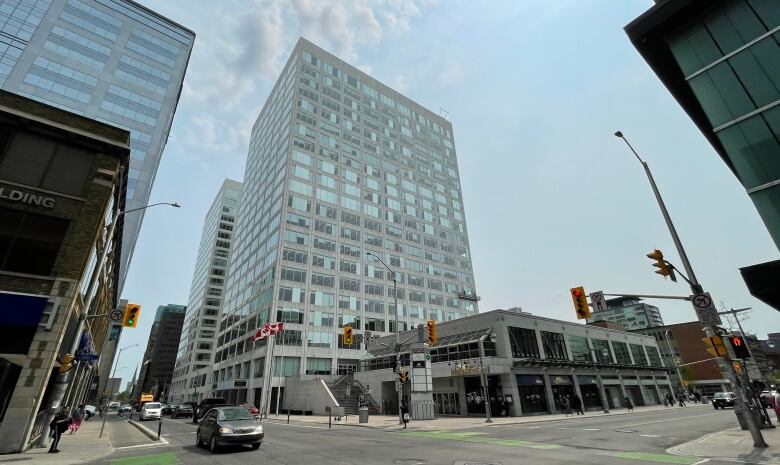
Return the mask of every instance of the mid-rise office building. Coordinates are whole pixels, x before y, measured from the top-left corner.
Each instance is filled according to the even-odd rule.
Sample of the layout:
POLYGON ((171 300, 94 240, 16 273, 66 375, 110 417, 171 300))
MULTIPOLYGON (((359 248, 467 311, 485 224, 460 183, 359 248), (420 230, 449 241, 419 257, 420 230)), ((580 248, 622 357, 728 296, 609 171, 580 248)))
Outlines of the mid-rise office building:
POLYGON ((177 352, 187 306, 172 304, 158 307, 150 333, 139 376, 133 395, 134 400, 142 393, 153 393, 156 400, 164 401, 169 391, 176 359, 177 352))
MULTIPOLYGON (((263 339, 253 345, 251 337, 265 322, 283 321, 286 328, 276 343, 274 373, 333 375, 355 371, 365 351, 362 343, 344 344, 340 328, 351 324, 357 332, 370 331, 385 334, 414 327, 426 320, 447 321, 478 313, 477 303, 452 126, 450 122, 304 39, 299 40, 253 126, 217 344, 212 389, 233 402, 259 401, 259 387, 271 359, 263 339), (399 327, 395 328, 394 313, 399 314, 399 327), (380 258, 395 274, 374 257, 380 258)), ((277 376, 274 387, 285 382, 277 376)))
POLYGON ((60 361, 74 342, 78 341, 76 354, 82 361, 68 373, 70 381, 61 405, 70 406, 84 402, 96 371, 94 358, 117 333, 108 333, 107 318, 94 318, 77 337, 76 328, 79 315, 104 315, 117 303, 119 255, 122 217, 110 237, 105 230, 118 212, 124 209, 124 184, 129 156, 129 132, 0 90, 0 380, 0 453, 20 452, 49 433, 50 407, 60 361), (100 267, 97 253, 102 250, 108 250, 110 259, 100 267), (94 296, 90 308, 85 308, 90 295, 94 296))
MULTIPOLYGON (((94 119, 129 130, 131 134, 131 157, 127 185, 127 209, 146 205, 169 132, 178 101, 195 36, 193 32, 130 0, 5 0, 0 11, 0 88, 94 119)), ((145 212, 140 211, 125 218, 120 276, 121 288, 145 212)))
POLYGON ((588 324, 592 324, 603 321, 622 324, 628 330, 635 330, 664 325, 659 309, 655 306, 642 302, 642 298, 630 297, 621 297, 606 300, 607 308, 604 310, 593 310, 590 318, 586 320, 588 324))
MULTIPOLYGON (((658 0, 651 8, 625 27, 630 40, 742 184, 754 204, 776 245, 780 247, 780 130, 780 113, 780 71, 777 64, 780 59, 780 48, 776 36, 780 21, 780 2, 772 0, 658 0)), ((780 310, 780 260, 741 268, 742 275, 752 295, 780 310)))
POLYGON ((213 358, 216 342, 216 336, 224 289, 229 254, 232 242, 236 211, 241 191, 242 183, 227 178, 223 183, 208 211, 204 222, 199 249, 195 264, 187 309, 178 350, 169 399, 176 404, 186 401, 199 401, 208 396, 211 391, 211 381, 213 358))

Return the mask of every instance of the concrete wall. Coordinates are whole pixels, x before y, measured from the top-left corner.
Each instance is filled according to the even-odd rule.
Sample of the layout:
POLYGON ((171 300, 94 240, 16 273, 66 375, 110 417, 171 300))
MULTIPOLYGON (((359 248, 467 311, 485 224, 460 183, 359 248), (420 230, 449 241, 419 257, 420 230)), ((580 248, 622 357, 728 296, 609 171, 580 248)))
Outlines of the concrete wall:
POLYGON ((324 380, 301 380, 300 375, 286 378, 287 383, 284 391, 283 402, 283 409, 288 409, 298 411, 312 411, 312 413, 322 415, 327 414, 326 407, 339 405, 328 388, 324 380))

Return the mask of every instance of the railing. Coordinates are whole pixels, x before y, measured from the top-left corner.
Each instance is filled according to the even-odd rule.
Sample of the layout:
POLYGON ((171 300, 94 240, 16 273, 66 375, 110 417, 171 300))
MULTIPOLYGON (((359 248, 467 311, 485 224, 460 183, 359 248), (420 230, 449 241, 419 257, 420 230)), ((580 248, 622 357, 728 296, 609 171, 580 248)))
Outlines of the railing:
POLYGON ((41 437, 46 432, 48 432, 46 422, 48 415, 47 410, 43 410, 36 415, 33 426, 29 441, 29 445, 35 444, 41 437))
POLYGON ((369 401, 375 409, 381 413, 383 413, 384 410, 367 391, 360 381, 354 380, 353 379, 353 383, 357 384, 361 391, 365 399, 369 401))

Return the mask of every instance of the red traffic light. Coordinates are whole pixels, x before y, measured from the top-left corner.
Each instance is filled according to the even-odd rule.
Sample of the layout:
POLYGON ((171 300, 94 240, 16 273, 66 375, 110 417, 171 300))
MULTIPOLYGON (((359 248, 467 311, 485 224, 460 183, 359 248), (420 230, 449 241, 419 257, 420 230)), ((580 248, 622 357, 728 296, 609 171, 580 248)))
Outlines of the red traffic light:
POLYGON ((580 297, 582 295, 582 291, 579 289, 575 289, 574 288, 573 293, 575 297, 580 297))
POLYGON ((741 337, 732 337, 732 342, 734 346, 738 347, 742 345, 743 343, 741 337))

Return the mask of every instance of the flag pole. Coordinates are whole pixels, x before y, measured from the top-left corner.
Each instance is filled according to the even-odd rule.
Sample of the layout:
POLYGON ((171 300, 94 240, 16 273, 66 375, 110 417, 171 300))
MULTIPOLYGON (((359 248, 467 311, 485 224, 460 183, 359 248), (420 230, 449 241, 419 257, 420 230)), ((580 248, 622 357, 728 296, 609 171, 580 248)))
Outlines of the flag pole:
POLYGON ((279 417, 278 416, 279 412, 280 396, 281 388, 281 383, 284 376, 284 372, 285 368, 284 363, 284 341, 285 337, 282 334, 283 330, 283 325, 281 330, 277 332, 277 335, 282 335, 281 343, 281 358, 280 362, 281 368, 279 379, 279 385, 277 388, 277 396, 276 401, 275 416, 279 417))
POLYGON ((267 377, 266 375, 267 380, 268 388, 266 392, 266 397, 264 400, 264 404, 263 406, 265 414, 265 418, 269 418, 270 410, 273 379, 273 375, 275 352, 275 336, 270 336, 269 334, 268 338, 270 347, 269 346, 270 357, 269 372, 267 377))

